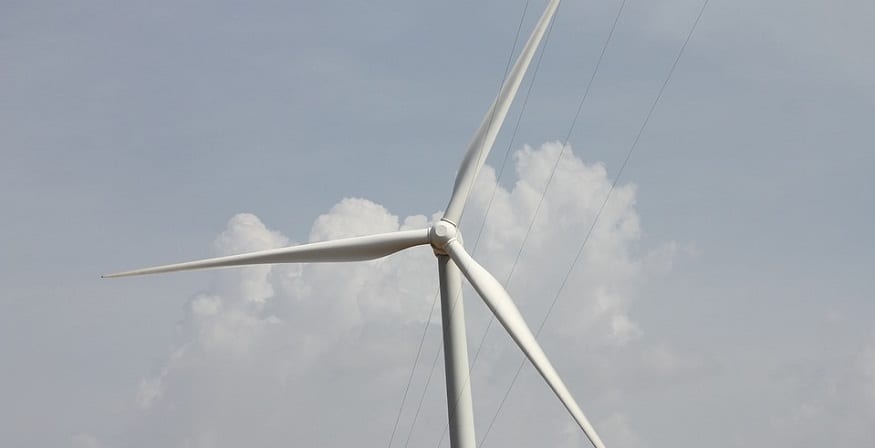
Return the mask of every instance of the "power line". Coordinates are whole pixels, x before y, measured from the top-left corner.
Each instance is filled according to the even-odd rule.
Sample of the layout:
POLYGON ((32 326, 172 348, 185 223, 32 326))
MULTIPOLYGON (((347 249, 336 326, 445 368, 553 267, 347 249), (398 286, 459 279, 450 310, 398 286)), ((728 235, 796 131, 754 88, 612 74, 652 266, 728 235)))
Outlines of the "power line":
MULTIPOLYGON (((576 255, 564 277, 557 292, 536 332, 536 337, 541 333, 560 296, 584 249, 592 234, 605 207, 621 177, 630 158, 637 146, 643 133, 647 126, 690 40, 695 31, 710 0, 704 0, 698 14, 674 60, 666 77, 648 111, 625 157, 611 186, 595 216, 592 224, 578 250, 576 255)), ((521 371, 525 364, 525 360, 522 360, 494 415, 489 430, 500 412, 510 393, 521 371)), ((484 444, 489 433, 488 429, 480 445, 484 444)))
MULTIPOLYGON (((544 54, 549 43, 553 28, 561 8, 561 3, 555 12, 553 20, 550 23, 545 35, 542 49, 537 58, 532 74, 532 78, 524 96, 521 110, 516 122, 510 143, 509 144, 502 165, 503 168, 507 160, 509 151, 515 138, 527 104, 531 93, 536 81, 544 54)), ((470 380, 471 374, 477 363, 485 337, 495 317, 491 316, 485 332, 469 365, 468 376, 466 383, 470 385, 470 380)), ((494 199, 498 184, 496 183, 483 220, 479 229, 476 241, 479 243, 486 221, 494 199)), ((438 443, 438 447, 442 442, 448 433, 449 425, 447 422, 438 443)), ((471 253, 476 253, 477 245, 476 243, 471 253)))
MULTIPOLYGON (((388 448, 390 448, 394 439, 408 394, 421 354, 424 343, 428 330, 437 302, 440 293, 438 290, 433 299, 423 332, 419 344, 412 368, 404 390, 401 403, 393 427, 388 444, 388 448)), ((510 69, 514 54, 518 44, 524 20, 528 10, 530 0, 526 0, 515 34, 513 45, 507 59, 506 64, 502 78, 502 83, 499 87, 499 92, 510 69)), ((436 364, 441 352, 440 346, 434 359, 415 413, 405 443, 405 447, 408 445, 417 420, 429 385, 435 369, 436 364)), ((480 236, 479 233, 474 245, 474 251, 479 243, 480 236)), ((494 117, 494 111, 490 116, 490 122, 494 117)), ((452 306, 450 312, 454 312, 455 306, 452 306)))
MULTIPOLYGON (((558 16, 559 9, 557 9, 556 14, 548 29, 546 34, 542 51, 540 52, 533 71, 532 79, 526 92, 523 101, 521 111, 516 122, 512 137, 507 149, 502 166, 502 171, 506 163, 510 149, 517 132, 530 95, 537 79, 537 75, 548 43, 552 32, 555 21, 558 16)), ((468 379, 470 380, 471 373, 477 364, 481 350, 483 344, 490 328, 495 319, 494 315, 491 315, 489 321, 469 366, 468 379)), ((487 206, 487 210, 478 232, 477 241, 479 241, 485 226, 486 220, 491 209, 497 189, 498 183, 496 182, 491 198, 487 206)), ((439 447, 446 435, 449 427, 447 423, 445 426, 438 444, 439 447)), ((476 251, 476 244, 472 252, 476 251)), ((504 284, 506 285, 507 279, 504 284)))
POLYGON ((433 299, 428 316, 425 322, 425 327, 422 334, 411 371, 404 389, 401 404, 393 426, 392 432, 390 436, 388 447, 390 448, 394 439, 408 394, 421 354, 424 343, 432 317, 434 313, 435 307, 439 293, 436 293, 433 299))
MULTIPOLYGON (((514 273, 542 206, 547 191, 553 179, 570 140, 571 135, 575 127, 598 73, 627 1, 623 0, 618 9, 587 84, 561 148, 544 188, 521 244, 505 282, 505 287, 507 287, 514 273)), ((498 410, 493 416, 479 444, 482 446, 492 429, 507 395, 507 392, 499 405, 498 410)), ((494 315, 489 322, 480 343, 483 344, 494 320, 494 315)), ((519 368, 511 383, 511 387, 515 382, 519 372, 519 368)), ((478 346, 478 354, 480 349, 478 346)))

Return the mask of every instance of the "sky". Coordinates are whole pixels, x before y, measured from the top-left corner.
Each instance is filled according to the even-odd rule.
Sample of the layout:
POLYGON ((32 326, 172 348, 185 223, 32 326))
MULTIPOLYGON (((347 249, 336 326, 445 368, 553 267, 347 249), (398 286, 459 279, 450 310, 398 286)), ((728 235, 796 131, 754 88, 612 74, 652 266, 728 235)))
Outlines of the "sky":
MULTIPOLYGON (((134 447, 319 446, 448 446, 438 310, 432 311, 437 288, 434 256, 424 247, 368 263, 269 266, 106 280, 100 273, 349 236, 427 226, 441 215, 465 147, 499 87, 521 16, 524 37, 545 5, 539 0, 460 2, 198 2, 0 1, 0 285, 0 446, 134 447)), ((711 0, 587 244, 577 253, 701 5, 701 0, 627 1, 575 126, 573 119, 621 1, 566 1, 560 8, 536 72, 529 74, 468 204, 461 227, 468 250, 506 285, 532 327, 545 326, 539 340, 608 447, 862 446, 875 436, 875 255, 871 128, 875 111, 875 61, 870 56, 875 3, 853 0, 836 2, 711 0)), ((522 356, 470 288, 464 291, 477 433, 484 446, 590 446, 543 382, 528 365, 510 387, 522 356)))

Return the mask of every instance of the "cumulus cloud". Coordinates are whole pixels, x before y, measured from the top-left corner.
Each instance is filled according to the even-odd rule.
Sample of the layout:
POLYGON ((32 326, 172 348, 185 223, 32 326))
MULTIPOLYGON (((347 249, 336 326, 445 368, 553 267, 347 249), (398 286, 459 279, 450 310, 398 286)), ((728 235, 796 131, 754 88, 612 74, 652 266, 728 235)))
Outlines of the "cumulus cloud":
MULTIPOLYGON (((428 317, 437 292, 436 265, 431 249, 421 246, 377 261, 354 263, 260 266, 216 271, 213 283, 188 301, 175 346, 154 374, 143 379, 136 395, 140 415, 119 441, 124 446, 272 446, 283 440, 310 446, 386 443, 423 329, 430 326, 432 337, 423 359, 434 359, 440 316, 428 317)), ((617 187, 563 293, 542 339, 574 389, 586 389, 590 402, 611 408, 588 408, 625 446, 641 446, 629 421, 593 382, 626 370, 677 377, 697 366, 667 346, 650 347, 641 341, 646 332, 635 320, 632 310, 638 292, 651 276, 665 274, 677 252, 673 243, 647 251, 640 249, 641 223, 635 208, 636 186, 628 184, 617 187), (612 353, 593 376, 593 359, 612 353)), ((463 228, 469 249, 477 245, 475 256, 501 280, 515 269, 508 287, 535 328, 540 322, 611 184, 603 165, 584 163, 567 148, 557 168, 517 266, 512 265, 563 145, 549 142, 539 148, 526 147, 516 153, 516 181, 509 189, 498 185, 495 171, 486 165, 470 201, 463 228), (481 241, 473 241, 476 228, 490 207, 481 241)), ((411 215, 403 219, 370 200, 347 197, 315 221, 308 240, 314 241, 427 226, 441 215, 411 215)), ((475 396, 480 420, 494 409, 521 356, 501 330, 493 329, 474 372, 475 396)), ((536 381, 537 387, 522 386, 519 396, 543 406, 509 407, 504 416, 511 421, 536 412, 531 429, 498 424, 493 442, 524 443, 523 433, 549 432, 557 444, 568 443, 567 418, 548 390, 536 381)), ((296 244, 249 213, 234 216, 215 243, 215 253, 222 255, 296 244)), ((439 365, 428 396, 436 404, 423 410, 413 441, 435 443, 445 421, 442 370, 439 365)), ((468 291, 469 339, 475 345, 485 325, 485 307, 468 291)), ((429 363, 425 362, 414 390, 418 396, 429 363)))
MULTIPOLYGON (((538 213, 516 269, 523 274, 515 275, 509 286, 522 305, 536 301, 542 304, 551 301, 612 184, 602 164, 587 165, 556 141, 536 149, 526 146, 516 154, 516 174, 518 179, 510 190, 499 188, 491 202, 490 214, 486 222, 481 260, 502 280, 509 273, 537 208, 538 213), (552 169, 559 154, 563 154, 550 181, 552 169), (549 179, 549 190, 542 196, 549 179)), ((633 293, 655 265, 670 263, 671 257, 650 257, 635 252, 641 236, 640 220, 634 208, 636 188, 632 183, 618 186, 611 196, 564 292, 567 296, 562 303, 568 305, 556 314, 553 328, 576 337, 586 345, 621 345, 640 335, 640 330, 628 313, 633 293)), ((488 207, 496 179, 495 171, 487 165, 480 177, 477 192, 472 198, 473 216, 479 215, 488 207)))

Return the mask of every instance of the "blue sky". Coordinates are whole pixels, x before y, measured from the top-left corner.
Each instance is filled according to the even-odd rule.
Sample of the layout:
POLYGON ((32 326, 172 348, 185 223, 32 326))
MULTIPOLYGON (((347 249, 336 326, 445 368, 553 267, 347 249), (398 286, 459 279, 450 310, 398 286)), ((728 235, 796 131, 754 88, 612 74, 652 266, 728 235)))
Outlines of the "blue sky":
MULTIPOLYGON (((420 334, 428 326, 428 350, 437 348, 438 332, 426 322, 432 264, 428 253, 372 265, 188 274, 105 281, 99 273, 342 234, 425 222, 445 205, 463 149, 497 90, 525 2, 323 2, 200 3, 4 2, 0 5, 0 204, 5 218, 0 237, 0 354, 0 443, 11 446, 221 446, 225 443, 268 447, 295 436, 308 444, 386 444, 420 334), (239 318, 260 330, 231 339, 267 343, 277 350, 235 352, 216 331, 239 318), (321 417, 344 407, 343 416, 370 415, 346 428, 300 427, 304 410, 321 417), (156 383, 164 392, 144 407, 143 392, 156 383), (273 315, 286 331, 260 333, 273 315), (296 343, 328 341, 309 353, 296 343), (376 279, 365 288, 348 278, 376 279)), ((641 446, 858 445, 874 435, 865 423, 875 417, 875 335, 872 331, 873 196, 871 136, 875 66, 869 56, 875 7, 869 2, 712 1, 620 182, 615 218, 636 220, 635 231, 605 230, 605 244, 575 273, 574 287, 544 344, 610 446, 641 446), (635 325, 617 338, 617 318, 635 325)), ((701 3, 694 0, 628 3, 570 141, 569 176, 547 193, 548 213, 508 287, 530 316, 541 316, 569 260, 561 240, 579 238, 592 209, 582 199, 598 193, 614 176, 701 3)), ((538 187, 538 161, 547 161, 565 135, 619 3, 565 1, 559 13, 514 142, 506 125, 487 164, 496 170, 509 147, 513 158, 498 183, 507 194, 484 232, 482 258, 500 273, 526 228, 527 186, 538 187)), ((527 446, 544 440, 578 447, 560 407, 530 371, 491 434, 489 444, 527 446)), ((489 337, 483 371, 474 376, 478 430, 484 430, 519 355, 499 331, 489 337)), ((437 445, 443 413, 442 378, 428 388, 423 418, 412 432, 415 443, 437 445)), ((469 333, 483 331, 487 315, 469 290, 469 333)), ((470 239, 485 213, 485 202, 474 202, 465 223, 470 239)), ((522 27, 528 31, 543 4, 534 1, 522 27)), ((423 388, 429 365, 414 377, 414 391, 423 388)), ((408 430, 414 409, 404 408, 401 430, 408 430)), ((507 120, 512 127, 521 109, 519 100, 507 120)), ((486 195, 496 181, 480 179, 486 195)))

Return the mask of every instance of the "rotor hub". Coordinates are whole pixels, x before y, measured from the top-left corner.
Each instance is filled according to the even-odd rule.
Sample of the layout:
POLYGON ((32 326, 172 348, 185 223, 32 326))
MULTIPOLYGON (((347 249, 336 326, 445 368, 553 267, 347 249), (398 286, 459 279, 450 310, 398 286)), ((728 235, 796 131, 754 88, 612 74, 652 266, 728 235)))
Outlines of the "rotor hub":
POLYGON ((432 226, 429 233, 431 246, 432 246, 436 255, 447 255, 446 248, 449 243, 454 240, 461 243, 462 241, 461 233, 456 225, 446 220, 440 220, 432 226))

